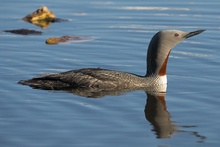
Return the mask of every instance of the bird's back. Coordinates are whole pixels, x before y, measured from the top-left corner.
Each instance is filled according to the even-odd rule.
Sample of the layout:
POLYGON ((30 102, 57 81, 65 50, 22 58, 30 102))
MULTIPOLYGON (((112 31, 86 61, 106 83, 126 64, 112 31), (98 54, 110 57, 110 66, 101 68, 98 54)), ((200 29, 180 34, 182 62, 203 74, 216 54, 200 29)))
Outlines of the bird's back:
POLYGON ((24 80, 18 82, 21 84, 28 85, 34 88, 47 89, 56 90, 60 90, 72 88, 99 88, 118 89, 131 88, 146 87, 145 77, 138 76, 133 74, 111 70, 102 69, 98 68, 84 68, 86 69, 73 70, 65 72, 54 74, 43 75, 43 76, 24 81, 24 80))

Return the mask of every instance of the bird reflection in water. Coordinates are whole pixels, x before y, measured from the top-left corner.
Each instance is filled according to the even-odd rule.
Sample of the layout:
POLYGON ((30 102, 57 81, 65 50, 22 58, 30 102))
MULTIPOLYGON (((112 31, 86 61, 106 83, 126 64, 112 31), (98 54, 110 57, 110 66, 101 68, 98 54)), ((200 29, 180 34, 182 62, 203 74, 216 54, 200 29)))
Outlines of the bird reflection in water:
POLYGON ((201 135, 197 132, 193 131, 189 131, 179 130, 179 128, 188 128, 197 127, 195 126, 178 126, 171 120, 171 116, 167 109, 165 97, 166 96, 166 89, 167 85, 166 84, 164 85, 160 85, 156 87, 155 86, 153 90, 145 89, 133 89, 113 90, 107 90, 91 88, 86 88, 70 89, 66 90, 67 92, 84 97, 91 98, 102 98, 106 96, 117 96, 130 92, 137 90, 143 91, 145 92, 147 96, 146 103, 144 110, 145 116, 152 126, 152 131, 156 134, 156 138, 160 139, 163 138, 171 138, 173 134, 180 132, 184 132, 194 136, 198 139, 197 143, 203 143, 206 138, 206 137, 201 135), (165 88, 165 92, 164 92, 160 92, 161 88, 164 91, 165 88))
MULTIPOLYGON (((159 138, 170 138, 172 134, 178 132, 177 128, 172 122, 170 118, 172 118, 171 117, 168 111, 167 112, 165 97, 166 93, 164 92, 157 92, 161 89, 167 88, 166 87, 166 85, 161 86, 160 84, 160 87, 154 88, 158 90, 156 91, 149 91, 149 89, 138 89, 146 92, 147 98, 145 108, 144 110, 146 119, 151 123, 153 127, 152 131, 154 131, 158 139, 159 138)), ((87 89, 72 89, 68 90, 68 92, 81 96, 91 98, 101 98, 105 96, 116 96, 121 95, 127 92, 137 90, 137 89, 111 90, 96 89, 92 88, 91 89, 85 88, 87 89)))
POLYGON ((166 93, 147 93, 146 91, 147 97, 145 109, 145 116, 148 121, 153 125, 153 129, 152 129, 156 134, 157 138, 170 138, 173 133, 177 132, 176 126, 173 124, 172 123, 169 112, 167 111, 165 97, 166 93))

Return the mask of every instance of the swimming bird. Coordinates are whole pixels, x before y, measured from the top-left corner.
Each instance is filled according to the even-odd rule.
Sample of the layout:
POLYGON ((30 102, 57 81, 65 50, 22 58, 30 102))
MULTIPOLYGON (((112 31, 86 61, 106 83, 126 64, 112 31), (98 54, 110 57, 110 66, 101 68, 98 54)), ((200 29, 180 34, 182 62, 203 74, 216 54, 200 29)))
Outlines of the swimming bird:
POLYGON ((166 69, 169 56, 171 49, 181 42, 186 39, 201 33, 206 30, 199 30, 191 32, 185 32, 178 30, 162 30, 155 34, 151 40, 148 47, 147 58, 147 70, 145 76, 140 76, 135 74, 124 72, 112 70, 97 68, 87 68, 58 73, 52 74, 47 74, 39 77, 35 77, 29 80, 22 80, 18 82, 19 84, 28 85, 34 88, 48 90, 65 90, 77 88, 85 88, 104 89, 109 90, 132 89, 136 89, 149 88, 160 85, 167 85, 167 80, 166 69))

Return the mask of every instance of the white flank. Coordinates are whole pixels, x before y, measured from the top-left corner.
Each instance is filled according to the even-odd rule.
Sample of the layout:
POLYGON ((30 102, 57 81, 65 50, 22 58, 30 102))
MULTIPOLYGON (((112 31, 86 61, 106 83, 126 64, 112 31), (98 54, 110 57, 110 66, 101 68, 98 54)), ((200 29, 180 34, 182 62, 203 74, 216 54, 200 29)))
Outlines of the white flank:
POLYGON ((167 84, 167 76, 165 75, 163 76, 159 76, 158 81, 158 83, 162 84, 160 85, 167 84))

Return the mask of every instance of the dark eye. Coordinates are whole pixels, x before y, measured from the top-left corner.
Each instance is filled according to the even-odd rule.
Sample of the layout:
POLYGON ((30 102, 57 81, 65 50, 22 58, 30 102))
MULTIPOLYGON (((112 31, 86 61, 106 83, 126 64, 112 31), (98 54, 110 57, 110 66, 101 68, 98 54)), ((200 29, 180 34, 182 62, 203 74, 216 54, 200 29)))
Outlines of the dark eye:
POLYGON ((175 33, 174 36, 177 37, 180 35, 177 33, 175 33))

